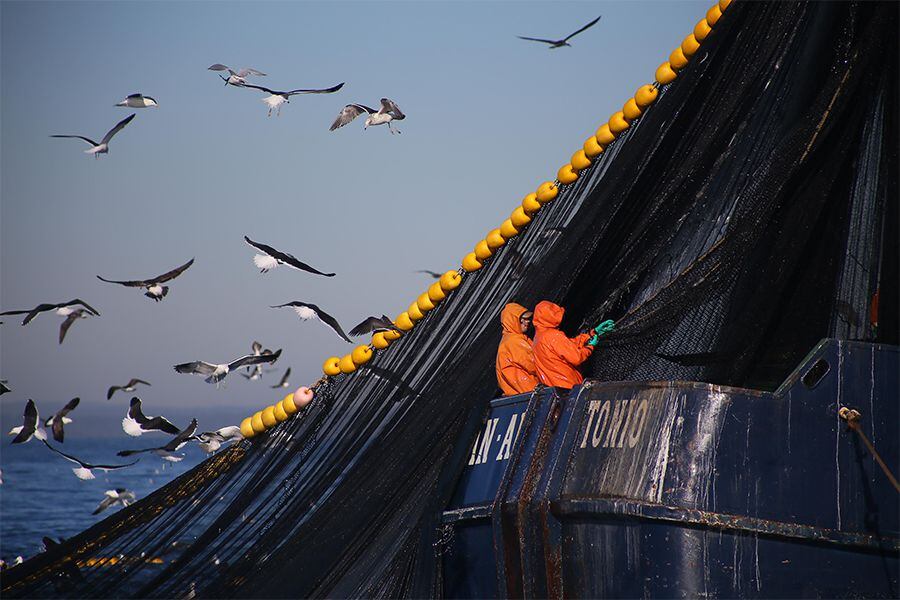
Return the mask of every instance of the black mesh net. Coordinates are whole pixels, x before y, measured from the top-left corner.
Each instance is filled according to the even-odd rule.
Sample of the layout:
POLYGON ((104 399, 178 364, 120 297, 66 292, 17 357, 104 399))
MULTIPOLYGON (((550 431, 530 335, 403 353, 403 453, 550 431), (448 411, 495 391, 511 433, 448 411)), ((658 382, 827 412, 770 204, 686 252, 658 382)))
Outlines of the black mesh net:
POLYGON ((897 150, 897 3, 767 3, 733 3, 675 83, 663 89, 655 105, 538 215, 525 233, 513 239, 411 332, 355 374, 329 379, 306 410, 265 434, 220 453, 158 491, 3 575, 3 597, 298 597, 420 597, 440 595, 433 545, 440 514, 464 461, 459 440, 470 439, 496 389, 493 360, 500 334, 499 311, 508 300, 530 306, 546 298, 568 307, 563 327, 571 333, 607 318, 617 319, 617 331, 605 339, 587 368, 591 376, 604 380, 687 379, 773 390, 822 336, 898 343, 897 150))

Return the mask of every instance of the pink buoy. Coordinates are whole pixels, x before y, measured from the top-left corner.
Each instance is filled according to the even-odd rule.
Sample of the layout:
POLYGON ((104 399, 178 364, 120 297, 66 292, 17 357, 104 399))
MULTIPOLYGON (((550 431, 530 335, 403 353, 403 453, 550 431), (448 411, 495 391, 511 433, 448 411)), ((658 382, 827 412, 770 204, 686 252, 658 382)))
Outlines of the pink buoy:
POLYGON ((295 406, 301 409, 305 407, 313 400, 314 392, 309 388, 301 385, 294 393, 293 397, 295 406))

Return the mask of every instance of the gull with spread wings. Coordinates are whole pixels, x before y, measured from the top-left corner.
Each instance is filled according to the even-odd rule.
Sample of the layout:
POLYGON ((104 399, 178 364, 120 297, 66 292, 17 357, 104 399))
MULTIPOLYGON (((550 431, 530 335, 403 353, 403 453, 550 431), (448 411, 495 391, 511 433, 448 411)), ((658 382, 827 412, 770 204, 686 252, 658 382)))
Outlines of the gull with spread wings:
POLYGON ((268 106, 268 112, 267 116, 270 117, 273 111, 276 111, 276 115, 280 117, 280 111, 282 104, 290 102, 290 97, 295 95, 308 94, 327 94, 337 92, 344 86, 343 82, 335 86, 329 88, 317 89, 298 89, 287 91, 277 91, 261 86, 244 83, 243 87, 256 89, 270 94, 261 100, 268 106))
POLYGON ((135 287, 146 288, 145 296, 158 302, 168 294, 169 286, 160 285, 177 277, 190 267, 194 261, 194 257, 186 263, 174 269, 156 277, 145 280, 139 280, 123 281, 106 279, 101 276, 97 275, 97 278, 104 282, 117 284, 129 287, 135 287))
POLYGON ((52 416, 45 421, 44 425, 51 428, 53 438, 60 443, 64 443, 64 426, 72 422, 72 419, 67 416, 69 412, 75 409, 80 402, 80 398, 76 397, 69 401, 65 406, 52 416))
POLYGON ((142 411, 142 403, 139 397, 133 397, 130 402, 129 409, 122 421, 123 430, 129 435, 136 438, 144 433, 158 432, 162 432, 174 435, 178 434, 180 429, 165 418, 161 416, 147 417, 142 411))
POLYGON ((89 463, 59 450, 50 445, 46 440, 42 440, 47 447, 52 451, 60 455, 67 460, 79 465, 72 470, 78 479, 87 480, 95 479, 93 472, 94 469, 105 471, 115 470, 131 466, 137 463, 137 460, 133 462, 119 465, 102 465, 89 463))
POLYGON ((299 318, 304 321, 314 319, 318 319, 330 327, 343 339, 349 343, 353 343, 342 329, 337 320, 314 304, 297 301, 293 301, 282 305, 270 306, 273 308, 292 307, 299 318))
POLYGON ((98 317, 100 313, 93 308, 81 299, 76 298, 67 302, 55 304, 43 303, 32 309, 7 311, 0 313, 0 316, 10 315, 27 314, 22 323, 23 326, 28 324, 32 320, 41 313, 53 310, 60 316, 67 317, 74 311, 71 307, 77 304, 82 306, 90 313, 98 317))
POLYGON ((237 71, 236 71, 225 65, 217 63, 208 67, 208 70, 217 71, 228 71, 229 75, 227 78, 221 75, 218 76, 225 81, 225 85, 231 85, 239 87, 243 87, 246 83, 246 77, 251 76, 266 76, 266 74, 255 69, 251 68, 243 68, 237 71))
POLYGON ((246 355, 234 360, 229 363, 218 364, 210 363, 203 361, 196 361, 175 365, 174 368, 177 372, 185 374, 194 374, 206 376, 205 381, 208 383, 216 383, 217 384, 225 378, 229 372, 236 370, 243 366, 260 364, 265 363, 274 363, 280 356, 282 350, 280 349, 273 353, 268 355, 263 354, 255 356, 253 355, 246 355))
POLYGON ((84 152, 88 154, 93 154, 97 159, 100 154, 108 153, 108 146, 111 139, 129 123, 136 115, 132 114, 118 123, 113 128, 109 130, 99 143, 89 138, 78 135, 51 135, 51 137, 58 138, 76 138, 82 140, 93 146, 84 152))
POLYGON ((322 272, 299 260, 291 254, 282 252, 266 244, 254 241, 245 235, 244 239, 247 244, 264 254, 257 254, 253 257, 253 261, 256 267, 259 268, 261 273, 265 273, 276 268, 282 264, 292 268, 327 277, 333 277, 336 273, 328 273, 322 272))
POLYGON ((520 39, 539 42, 548 44, 550 49, 554 49, 566 46, 571 46, 568 40, 596 24, 600 20, 600 15, 586 25, 564 38, 557 40, 553 40, 529 37, 521 36, 516 36, 520 39))
POLYGON ((117 453, 118 456, 125 457, 144 452, 152 452, 164 460, 172 462, 178 462, 183 460, 183 456, 173 454, 193 438, 197 427, 197 420, 193 418, 188 427, 181 431, 171 440, 163 446, 138 450, 124 450, 117 453))
POLYGON ((148 386, 152 385, 148 382, 137 378, 133 378, 124 386, 112 386, 108 389, 107 394, 107 400, 110 400, 114 394, 118 391, 133 392, 138 384, 143 384, 148 386))
POLYGON ((365 105, 355 103, 346 105, 330 127, 330 130, 333 131, 350 123, 358 116, 367 112, 369 116, 365 119, 364 129, 369 127, 387 123, 389 129, 391 133, 402 133, 398 130, 394 130, 391 126, 391 122, 405 119, 405 115, 399 108, 395 102, 387 98, 381 98, 381 107, 378 111, 365 105))

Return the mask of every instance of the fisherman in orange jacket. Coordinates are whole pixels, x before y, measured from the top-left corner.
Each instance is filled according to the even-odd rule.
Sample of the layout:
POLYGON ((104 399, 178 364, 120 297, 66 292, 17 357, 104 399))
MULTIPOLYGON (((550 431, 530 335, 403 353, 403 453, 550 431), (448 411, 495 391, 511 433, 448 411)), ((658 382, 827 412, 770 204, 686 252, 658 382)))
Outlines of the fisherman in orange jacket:
POLYGON ((614 323, 606 320, 591 332, 582 334, 570 339, 558 328, 566 311, 556 304, 548 301, 541 301, 534 309, 534 323, 535 329, 534 348, 535 366, 540 382, 545 385, 570 389, 583 382, 583 377, 576 367, 582 364, 592 353, 601 336, 614 329, 614 323))
POLYGON ((513 395, 530 392, 536 387, 538 380, 535 368, 532 341, 526 334, 532 320, 532 313, 519 304, 508 303, 501 312, 501 322, 503 330, 502 340, 498 348, 496 360, 496 371, 498 383, 505 397, 513 395))

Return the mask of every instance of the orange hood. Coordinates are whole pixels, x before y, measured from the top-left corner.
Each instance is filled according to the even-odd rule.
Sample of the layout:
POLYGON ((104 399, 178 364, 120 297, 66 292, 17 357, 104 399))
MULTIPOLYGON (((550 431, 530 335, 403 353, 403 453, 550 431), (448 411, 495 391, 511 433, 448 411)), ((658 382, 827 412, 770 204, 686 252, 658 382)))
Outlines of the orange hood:
POLYGON ((522 335, 519 324, 519 320, 524 313, 528 312, 526 308, 516 303, 509 303, 501 310, 501 322, 504 334, 517 334, 522 335))
POLYGON ((533 321, 535 328, 557 328, 562 321, 565 313, 564 308, 550 301, 541 301, 535 306, 533 321))

